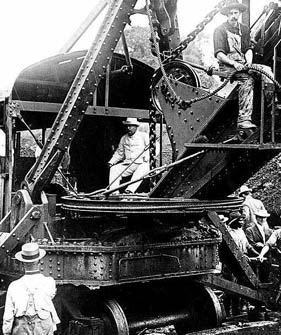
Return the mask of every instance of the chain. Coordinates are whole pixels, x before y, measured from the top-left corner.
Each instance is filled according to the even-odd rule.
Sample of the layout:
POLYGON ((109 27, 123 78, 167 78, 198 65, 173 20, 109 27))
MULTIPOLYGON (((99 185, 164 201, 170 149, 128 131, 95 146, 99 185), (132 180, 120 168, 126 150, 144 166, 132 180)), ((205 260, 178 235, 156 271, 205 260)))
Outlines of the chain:
POLYGON ((174 59, 178 57, 180 53, 187 48, 187 47, 198 35, 201 32, 205 29, 206 25, 210 23, 216 14, 225 6, 226 0, 222 0, 214 7, 212 11, 208 13, 205 17, 195 28, 192 32, 188 34, 186 38, 180 43, 178 47, 171 51, 171 56, 166 58, 166 62, 174 59))
POLYGON ((237 73, 246 72, 250 71, 259 73, 268 78, 280 89, 281 89, 281 85, 278 81, 274 79, 274 77, 269 74, 257 65, 250 65, 241 71, 234 71, 229 74, 223 83, 223 84, 219 86, 219 87, 205 95, 192 99, 188 100, 184 100, 180 98, 182 97, 177 96, 175 97, 171 97, 171 95, 167 87, 163 83, 161 86, 161 90, 164 95, 165 95, 166 99, 170 101, 173 105, 174 103, 178 104, 179 108, 184 109, 184 110, 188 108, 194 103, 207 99, 219 92, 221 89, 225 87, 228 82, 234 79, 234 77, 237 73))
MULTIPOLYGON (((152 38, 152 40, 160 68, 165 82, 169 92, 168 94, 170 100, 173 100, 173 103, 180 105, 184 104, 184 101, 179 97, 177 95, 173 88, 164 68, 158 43, 151 16, 151 11, 149 6, 149 2, 150 1, 146 0, 146 10, 149 22, 150 29, 152 38)), ((181 42, 179 46, 171 52, 171 56, 165 58, 165 63, 178 57, 178 56, 188 45, 192 41, 196 38, 196 37, 214 17, 221 9, 225 4, 226 0, 222 0, 217 4, 211 12, 207 14, 202 22, 197 25, 194 31, 189 34, 185 40, 181 42)), ((223 86, 227 85, 225 82, 223 86)))
MULTIPOLYGON (((227 85, 227 83, 232 80, 239 71, 235 71, 229 74, 225 81, 218 88, 211 92, 207 94, 197 98, 189 100, 184 100, 179 96, 176 93, 172 86, 171 82, 168 77, 164 68, 155 31, 154 30, 149 6, 149 2, 150 1, 146 0, 146 9, 152 36, 152 40, 156 51, 156 53, 165 84, 163 83, 161 87, 162 92, 170 102, 174 104, 178 104, 180 108, 185 109, 191 106, 191 104, 208 98, 214 95, 227 85)), ((188 34, 185 40, 181 42, 179 46, 172 51, 171 52, 171 56, 165 59, 165 63, 174 59, 178 57, 178 56, 183 50, 187 48, 188 44, 195 39, 200 32, 203 31, 206 26, 214 17, 225 5, 226 0, 222 0, 216 5, 212 11, 207 14, 203 20, 196 27, 192 32, 188 34)), ((257 72, 267 77, 279 88, 281 88, 280 84, 271 76, 266 72, 260 68, 253 65, 247 67, 246 70, 252 70, 253 72, 257 72)))
MULTIPOLYGON (((157 123, 156 116, 156 110, 155 108, 151 108, 149 112, 149 141, 150 145, 149 150, 149 154, 150 170, 152 170, 156 168, 156 140, 157 142, 156 133, 156 121, 157 123)), ((150 178, 150 186, 151 190, 155 185, 156 183, 156 178, 152 178, 151 180, 150 178)))
POLYGON ((156 33, 153 27, 152 17, 151 16, 151 11, 149 7, 149 2, 150 1, 146 0, 146 10, 149 22, 149 24, 151 32, 152 39, 154 46, 156 54, 158 61, 163 77, 164 80, 169 90, 175 99, 177 98, 177 95, 173 88, 169 79, 164 68, 163 61, 162 63, 161 56, 158 42, 157 41, 156 33))

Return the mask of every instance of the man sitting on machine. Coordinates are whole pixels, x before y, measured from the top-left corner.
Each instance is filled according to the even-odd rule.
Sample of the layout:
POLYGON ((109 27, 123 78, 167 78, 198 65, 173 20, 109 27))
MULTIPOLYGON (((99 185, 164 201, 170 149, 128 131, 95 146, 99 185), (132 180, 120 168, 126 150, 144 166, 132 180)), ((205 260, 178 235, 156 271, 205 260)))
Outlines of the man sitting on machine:
MULTIPOLYGON (((131 181, 140 179, 143 176, 149 171, 149 156, 148 152, 149 138, 148 134, 137 130, 140 124, 136 118, 128 118, 123 122, 127 127, 127 133, 121 139, 117 149, 108 163, 110 169, 109 182, 110 188, 114 189, 119 186, 120 180, 124 177, 132 176, 131 181)), ((136 191, 142 180, 136 182, 129 185, 124 192, 128 194, 136 191)))
MULTIPOLYGON (((247 26, 239 22, 239 18, 242 12, 246 11, 247 6, 238 2, 238 0, 228 0, 225 5, 221 10, 221 14, 226 15, 228 20, 215 29, 213 38, 214 42, 214 56, 218 59, 220 68, 222 70, 230 73, 234 71, 243 71, 236 74, 234 78, 238 83, 238 99, 239 109, 237 123, 237 130, 250 131, 256 128, 256 125, 252 122, 253 102, 253 97, 254 81, 251 73, 247 71, 248 67, 252 66, 253 56, 252 44, 250 37, 250 31, 247 26)), ((271 75, 272 71, 268 66, 254 64, 256 68, 262 69, 266 72, 271 75)), ((265 77, 265 81, 270 80, 265 77)))

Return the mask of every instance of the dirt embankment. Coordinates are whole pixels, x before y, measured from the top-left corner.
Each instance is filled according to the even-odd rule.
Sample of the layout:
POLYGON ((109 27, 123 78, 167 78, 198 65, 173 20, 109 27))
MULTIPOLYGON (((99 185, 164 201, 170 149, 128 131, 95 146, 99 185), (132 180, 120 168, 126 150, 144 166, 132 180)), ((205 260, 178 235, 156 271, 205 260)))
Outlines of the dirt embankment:
POLYGON ((280 217, 281 211, 281 154, 279 154, 261 169, 252 177, 248 180, 247 185, 253 189, 253 196, 258 199, 262 200, 266 208, 271 214, 271 221, 275 220, 274 221, 274 225, 278 225, 281 226, 281 221, 280 217))

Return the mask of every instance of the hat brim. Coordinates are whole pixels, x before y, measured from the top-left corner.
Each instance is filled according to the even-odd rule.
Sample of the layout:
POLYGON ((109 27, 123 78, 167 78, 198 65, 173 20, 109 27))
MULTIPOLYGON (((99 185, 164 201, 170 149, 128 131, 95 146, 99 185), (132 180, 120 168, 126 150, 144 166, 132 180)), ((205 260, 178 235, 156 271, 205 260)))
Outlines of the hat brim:
POLYGON ((260 215, 256 214, 255 213, 256 217, 267 218, 271 215, 270 214, 264 215, 260 215))
POLYGON ((131 123, 124 121, 123 120, 123 124, 126 125, 137 126, 137 127, 141 124, 137 123, 131 123))
POLYGON ((239 197, 240 196, 246 193, 251 192, 252 192, 252 189, 249 189, 245 191, 239 193, 239 197))
POLYGON ((221 14, 224 15, 228 15, 229 11, 233 9, 237 9, 241 12, 245 12, 247 8, 247 6, 243 4, 231 4, 227 6, 222 8, 220 11, 221 14))
POLYGON ((33 259, 27 260, 29 259, 22 258, 22 251, 17 252, 15 255, 15 257, 18 261, 26 263, 32 263, 37 261, 41 259, 46 255, 46 251, 43 249, 39 249, 39 256, 33 259))

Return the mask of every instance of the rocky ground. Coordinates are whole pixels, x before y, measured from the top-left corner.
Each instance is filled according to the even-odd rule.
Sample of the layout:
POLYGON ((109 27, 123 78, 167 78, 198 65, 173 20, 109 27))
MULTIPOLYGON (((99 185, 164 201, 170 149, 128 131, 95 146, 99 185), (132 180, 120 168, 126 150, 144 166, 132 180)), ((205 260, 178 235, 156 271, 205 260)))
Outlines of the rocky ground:
POLYGON ((281 154, 279 154, 266 165, 261 169, 247 182, 248 186, 252 188, 254 197, 255 197, 263 201, 264 204, 267 209, 272 215, 277 225, 281 225, 281 221, 280 217, 281 211, 281 154))

